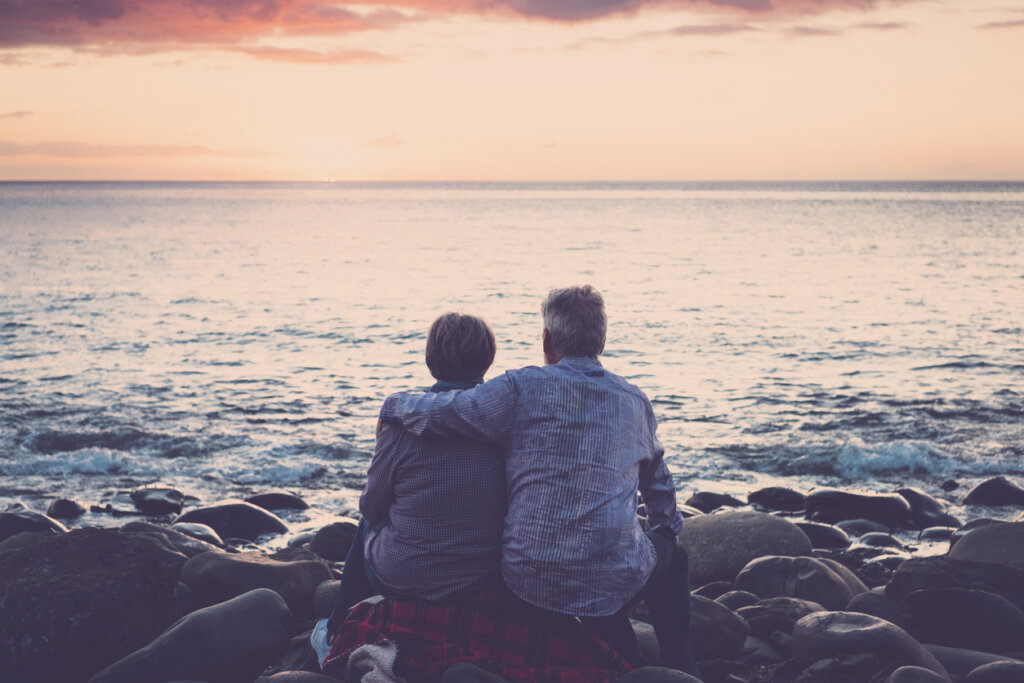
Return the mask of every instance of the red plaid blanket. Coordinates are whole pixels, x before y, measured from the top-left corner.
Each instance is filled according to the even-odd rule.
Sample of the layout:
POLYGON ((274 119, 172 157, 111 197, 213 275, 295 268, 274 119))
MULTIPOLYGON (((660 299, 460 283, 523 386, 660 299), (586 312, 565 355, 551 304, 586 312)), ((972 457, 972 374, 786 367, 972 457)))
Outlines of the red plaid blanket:
POLYGON ((331 645, 331 651, 323 666, 325 671, 344 671, 348 656, 361 645, 394 642, 399 650, 394 672, 413 683, 438 681, 446 669, 459 662, 469 662, 514 682, 561 683, 604 683, 616 680, 631 669, 630 665, 605 642, 584 628, 577 620, 536 610, 513 598, 488 592, 451 604, 391 598, 372 604, 360 603, 351 610, 331 645))

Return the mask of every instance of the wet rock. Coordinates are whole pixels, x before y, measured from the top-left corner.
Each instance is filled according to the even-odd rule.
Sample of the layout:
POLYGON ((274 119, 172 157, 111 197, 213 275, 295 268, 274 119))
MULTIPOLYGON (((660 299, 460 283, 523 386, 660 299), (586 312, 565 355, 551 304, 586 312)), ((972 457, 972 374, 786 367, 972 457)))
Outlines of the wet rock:
POLYGON ((754 605, 737 609, 736 613, 748 622, 750 635, 767 640, 771 640, 773 632, 777 631, 791 635, 795 622, 811 613, 826 611, 824 607, 816 602, 786 597, 777 597, 762 600, 754 605))
POLYGON ((226 539, 237 538, 252 541, 263 535, 284 533, 288 528, 281 519, 272 513, 257 506, 241 501, 228 500, 214 505, 190 510, 177 518, 173 523, 194 522, 205 524, 213 528, 220 537, 226 539))
POLYGON ((1001 564, 1024 569, 1024 521, 984 526, 973 530, 959 539, 949 552, 951 558, 1001 564))
POLYGON ((907 615, 903 605, 885 595, 884 591, 877 589, 856 595, 850 602, 845 611, 867 614, 890 622, 906 630, 907 615))
POLYGON ((699 596, 691 596, 692 612, 691 622, 692 626, 693 653, 696 660, 701 661, 709 659, 735 659, 739 657, 749 630, 746 622, 734 612, 718 602, 699 596))
POLYGON ((958 528, 952 535, 950 539, 950 547, 956 544, 957 541, 969 532, 981 527, 996 524, 1001 524, 1006 523, 1005 520, 984 517, 972 520, 958 528))
POLYGON ((922 557, 906 560, 894 573, 885 590, 886 596, 901 603, 913 592, 923 590, 942 590, 956 588, 975 590, 982 590, 1000 595, 1020 609, 1024 610, 1024 570, 997 564, 976 562, 948 557, 922 557))
POLYGON ((720 596, 728 592, 736 589, 735 585, 730 581, 715 581, 705 584, 694 590, 690 593, 711 599, 716 599, 720 596))
POLYGON ((934 526, 922 529, 918 536, 918 540, 926 542, 934 542, 949 541, 957 530, 958 527, 948 526, 934 526))
POLYGON ((904 666, 895 670, 889 677, 886 683, 949 683, 950 679, 935 672, 925 668, 913 666, 904 666))
POLYGON ((837 561, 829 558, 818 558, 843 580, 854 595, 866 592, 870 589, 865 584, 851 569, 837 561))
POLYGON ((842 521, 862 518, 874 521, 887 527, 887 531, 898 528, 906 528, 911 522, 911 508, 906 499, 896 494, 857 493, 835 489, 816 489, 807 496, 805 506, 807 516, 810 520, 833 524, 842 521))
POLYGON ((222 547, 225 545, 223 540, 209 525, 198 523, 181 522, 171 525, 171 529, 216 547, 222 547))
POLYGON ((1024 679, 1024 661, 1000 661, 983 665, 973 670, 966 677, 963 683, 1021 683, 1024 679))
POLYGON ((251 681, 287 647, 293 618, 281 596, 267 589, 257 589, 222 603, 204 608, 184 617, 147 645, 111 665, 91 678, 88 683, 161 683, 168 680, 181 679, 216 681, 251 681))
POLYGON ((759 597, 747 591, 732 590, 714 599, 734 611, 746 606, 753 605, 760 601, 759 597))
POLYGON ((314 591, 313 602, 313 617, 319 619, 329 617, 333 611, 340 589, 341 581, 332 579, 320 583, 314 591))
POLYGON ((313 593, 321 583, 330 579, 330 572, 325 564, 315 561, 283 562, 271 559, 261 552, 227 553, 217 551, 204 553, 191 558, 185 565, 181 574, 181 581, 194 590, 202 602, 210 604, 226 600, 258 588, 267 588, 280 594, 296 615, 306 617, 313 616, 313 593))
POLYGON ((358 522, 350 518, 344 518, 320 529, 310 543, 310 549, 319 556, 330 561, 344 561, 347 555, 352 542, 358 530, 358 522))
POLYGON ((1013 506, 1024 507, 1024 488, 1003 476, 998 476, 987 480, 977 485, 967 493, 963 501, 964 505, 995 506, 1013 506))
POLYGON ((765 510, 772 511, 800 512, 804 510, 805 500, 805 495, 790 488, 780 487, 767 487, 747 494, 749 503, 765 510))
POLYGON ((908 614, 908 630, 921 641, 941 645, 998 653, 1024 651, 1024 613, 1003 597, 986 591, 953 588, 942 590, 921 590, 913 592, 905 597, 903 602, 908 614))
POLYGON ((805 557, 781 557, 769 556, 752 560, 736 577, 736 584, 739 589, 749 591, 764 598, 777 597, 791 597, 815 602, 831 610, 843 610, 857 592, 850 588, 846 580, 823 561, 815 558, 805 557))
POLYGON ((16 509, 12 511, 0 513, 0 541, 23 532, 65 533, 69 530, 60 522, 46 515, 27 509, 16 509))
POLYGON ((799 661, 815 661, 854 655, 873 655, 882 664, 888 666, 917 666, 933 671, 949 680, 949 675, 943 666, 929 651, 896 625, 869 615, 851 612, 818 612, 804 617, 795 623, 793 634, 793 653, 799 661))
POLYGON ((184 504, 184 494, 175 488, 158 484, 151 484, 136 489, 131 492, 130 497, 135 506, 142 512, 149 515, 176 514, 180 513, 184 504))
POLYGON ((996 661, 1020 661, 1006 656, 972 650, 927 644, 925 646, 943 665, 952 676, 964 676, 979 667, 996 661))
POLYGON ((948 526, 959 527, 961 522, 948 513, 948 503, 932 496, 916 487, 905 487, 897 489, 896 493, 903 497, 911 507, 911 519, 918 528, 924 528, 932 526, 948 526))
MULTIPOLYGON (((700 680, 682 672, 672 669, 661 667, 648 666, 633 670, 618 679, 619 683, 700 683, 700 680)), ((444 683, 448 683, 446 678, 444 683)))
POLYGON ((738 499, 730 495, 705 491, 701 491, 693 494, 684 504, 700 510, 705 513, 709 513, 721 507, 740 507, 745 504, 738 499))
POLYGON ((826 549, 839 548, 845 548, 851 545, 851 540, 848 534, 836 526, 814 522, 796 522, 796 525, 807 535, 811 542, 813 548, 822 548, 826 549))
POLYGON ((903 550, 907 547, 898 539, 888 533, 878 532, 870 532, 863 535, 858 538, 858 543, 873 547, 890 547, 903 550))
POLYGON ((704 512, 692 506, 686 505, 679 505, 678 509, 683 517, 686 518, 701 516, 705 514, 704 512))
POLYGON ((292 493, 285 491, 271 491, 247 497, 244 501, 268 510, 278 510, 282 509, 295 510, 301 510, 308 509, 309 505, 300 497, 292 493))
POLYGON ((125 524, 122 528, 124 532, 153 534, 167 541, 179 552, 188 557, 192 557, 201 553, 219 549, 217 547, 206 542, 197 539, 173 529, 142 521, 136 521, 125 524))
POLYGON ((22 683, 53 683, 57 681, 79 681, 151 640, 176 619, 175 586, 184 558, 162 541, 146 535, 125 533, 119 530, 86 528, 47 537, 16 552, 0 554, 0 670, 3 680, 22 683))
POLYGON ((738 572, 753 559, 767 555, 808 555, 811 551, 811 544, 806 535, 793 523, 780 517, 753 511, 732 511, 692 518, 686 522, 678 538, 679 543, 689 554, 691 585, 699 585, 718 580, 732 581, 738 572))
POLYGON ((744 643, 743 650, 741 656, 741 661, 748 664, 757 665, 775 664, 780 663, 786 660, 787 656, 777 648, 775 644, 768 640, 754 636, 749 636, 744 643))
POLYGON ((51 502, 47 509, 46 515, 55 519, 65 519, 69 520, 76 519, 86 512, 86 508, 82 504, 77 501, 65 498, 60 498, 51 502))
POLYGON ((887 533, 891 530, 886 526, 874 521, 861 518, 856 519, 844 520, 834 523, 836 527, 841 529, 852 537, 858 537, 871 532, 880 532, 887 533))

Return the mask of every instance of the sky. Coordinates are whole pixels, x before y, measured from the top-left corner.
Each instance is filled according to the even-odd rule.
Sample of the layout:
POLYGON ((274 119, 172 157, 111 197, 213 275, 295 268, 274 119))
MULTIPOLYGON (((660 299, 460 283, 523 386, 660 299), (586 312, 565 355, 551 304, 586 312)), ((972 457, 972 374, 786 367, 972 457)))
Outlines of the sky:
POLYGON ((1024 180, 1024 0, 382 0, 378 3, 335 0, 0 0, 0 180, 522 180, 1024 180))

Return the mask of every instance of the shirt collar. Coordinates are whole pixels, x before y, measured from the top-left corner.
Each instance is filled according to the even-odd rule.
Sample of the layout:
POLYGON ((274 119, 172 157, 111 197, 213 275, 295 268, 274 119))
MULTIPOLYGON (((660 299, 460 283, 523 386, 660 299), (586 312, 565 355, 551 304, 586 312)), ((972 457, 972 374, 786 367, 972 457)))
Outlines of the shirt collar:
POLYGON ((482 378, 465 381, 456 381, 438 380, 429 390, 430 392, 437 393, 455 390, 460 390, 469 389, 483 382, 482 378))
POLYGON ((559 361, 558 365, 567 366, 582 372, 600 370, 604 370, 601 362, 597 358, 585 357, 564 357, 559 361))

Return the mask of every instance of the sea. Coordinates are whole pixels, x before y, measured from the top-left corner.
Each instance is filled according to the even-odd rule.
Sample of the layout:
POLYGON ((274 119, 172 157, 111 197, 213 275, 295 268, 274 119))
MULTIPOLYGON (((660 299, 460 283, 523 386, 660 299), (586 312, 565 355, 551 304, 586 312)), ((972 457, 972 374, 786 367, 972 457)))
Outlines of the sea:
POLYGON ((174 486, 195 506, 272 490, 296 492, 312 507, 283 514, 295 534, 357 512, 382 399, 395 391, 425 389, 432 381, 423 360, 426 330, 437 315, 453 310, 482 316, 495 331, 499 352, 488 377, 542 361, 540 303, 549 289, 588 282, 604 293, 609 323, 604 365, 640 387, 651 398, 681 503, 698 489, 739 496, 764 486, 831 487, 883 493, 911 485, 950 502, 962 520, 1018 511, 962 507, 964 493, 993 475, 1024 481, 1024 182, 447 183, 0 183, 0 510, 20 504, 42 512, 53 499, 68 496, 94 509, 69 526, 117 526, 133 511, 127 492, 149 483, 174 486))

